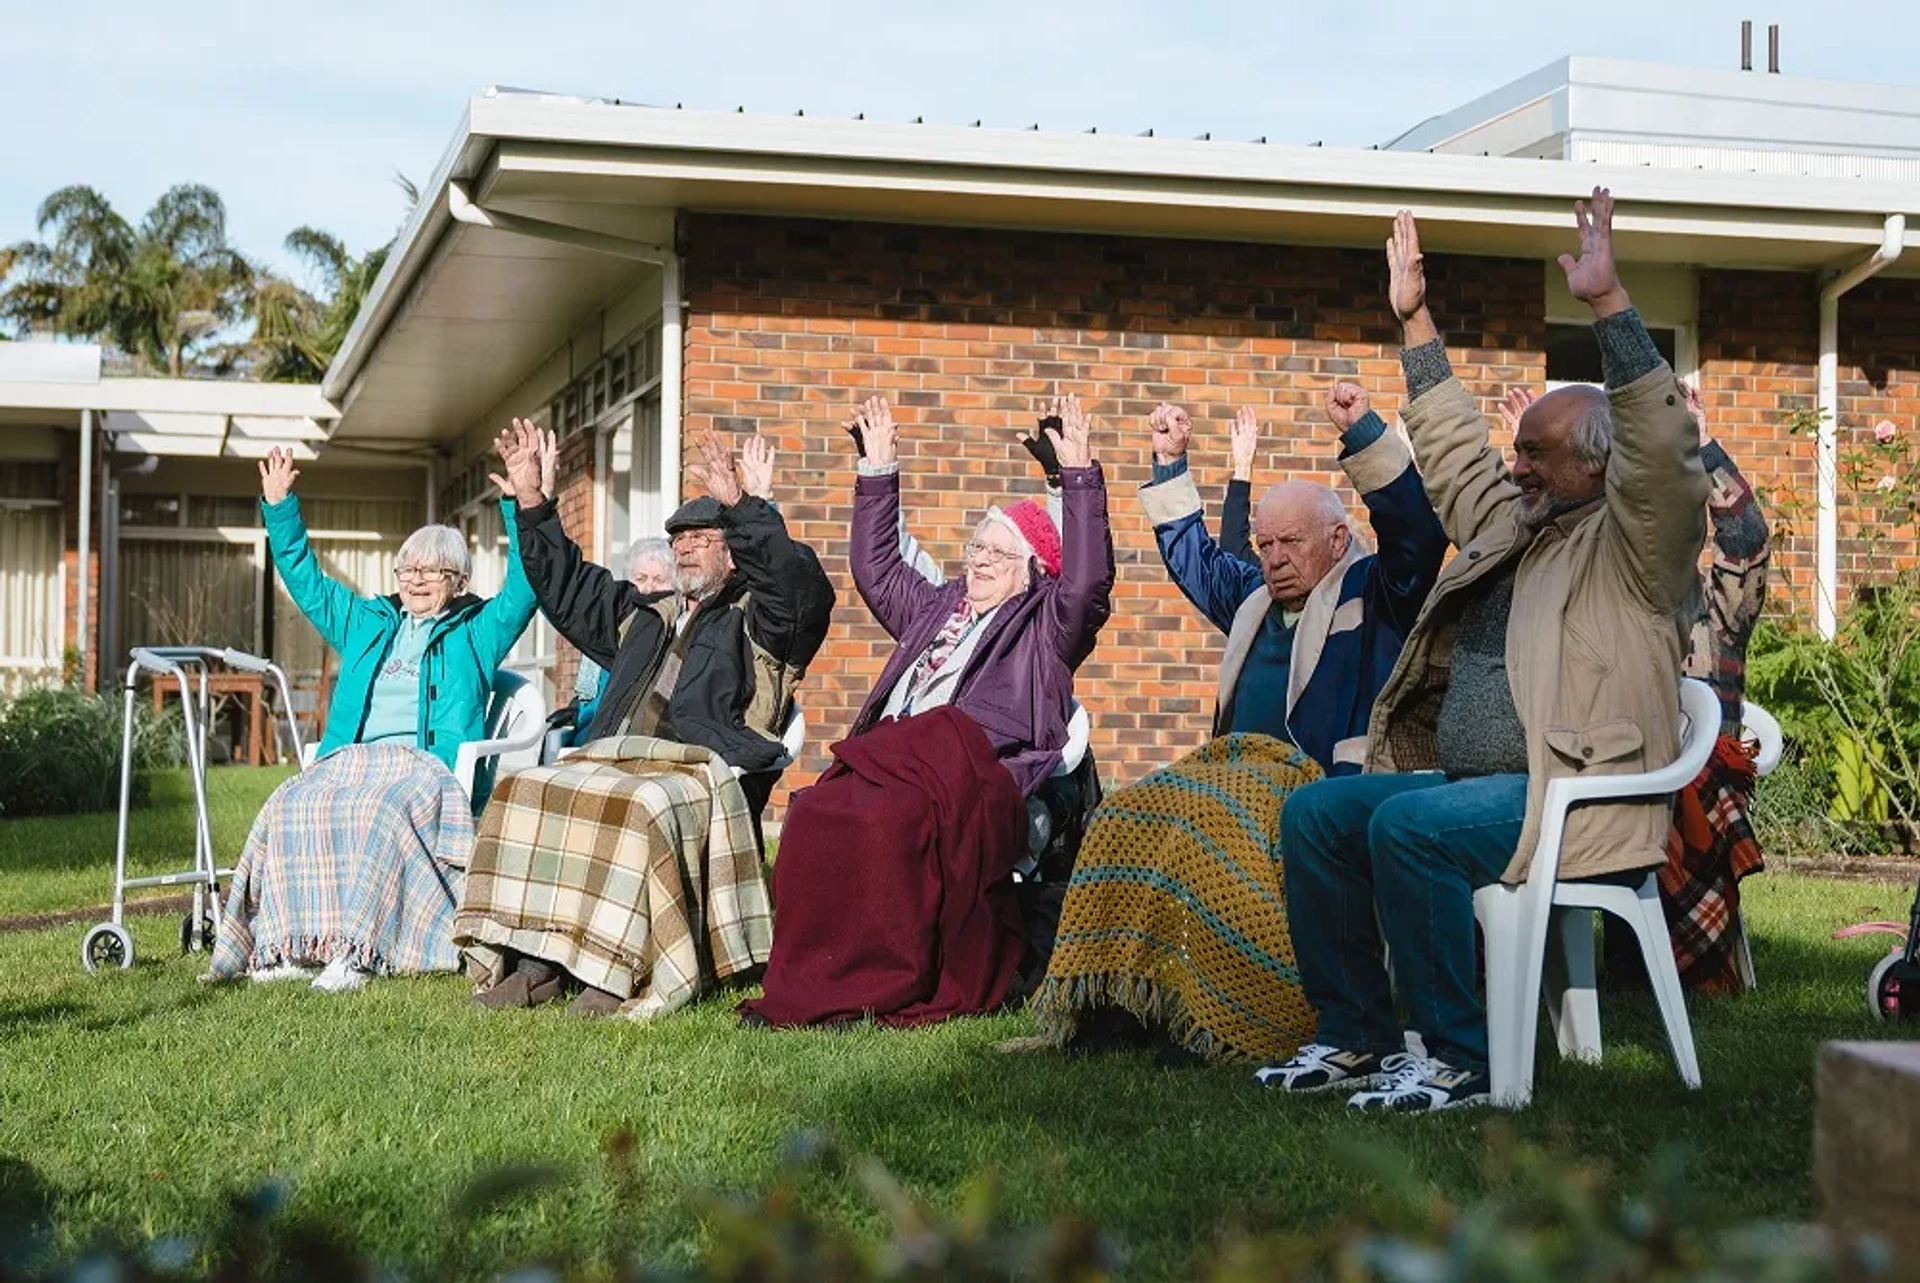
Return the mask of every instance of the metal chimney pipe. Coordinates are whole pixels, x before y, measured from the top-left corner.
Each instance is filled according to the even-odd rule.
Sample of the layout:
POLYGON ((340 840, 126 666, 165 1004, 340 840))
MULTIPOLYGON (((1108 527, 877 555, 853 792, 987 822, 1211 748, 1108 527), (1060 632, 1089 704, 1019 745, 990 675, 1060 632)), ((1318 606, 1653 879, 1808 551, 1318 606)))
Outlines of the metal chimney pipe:
POLYGON ((1752 71, 1752 20, 1742 20, 1741 25, 1741 63, 1740 70, 1745 71, 1752 71))
POLYGON ((1780 28, 1778 24, 1770 24, 1768 29, 1769 51, 1769 74, 1780 74, 1780 28))

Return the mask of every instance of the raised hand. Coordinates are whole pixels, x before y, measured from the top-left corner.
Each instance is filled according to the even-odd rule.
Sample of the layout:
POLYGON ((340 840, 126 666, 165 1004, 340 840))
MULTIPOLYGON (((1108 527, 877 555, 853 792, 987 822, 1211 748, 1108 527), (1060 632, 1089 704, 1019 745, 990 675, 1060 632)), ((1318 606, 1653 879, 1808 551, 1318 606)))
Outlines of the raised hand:
POLYGON ((870 465, 882 467, 896 463, 898 431, 891 414, 890 405, 884 397, 874 396, 864 401, 846 427, 855 434, 863 449, 863 456, 870 465))
POLYGON ((1389 300, 1396 317, 1405 324, 1425 309, 1426 285, 1423 260, 1416 221, 1411 211, 1402 209, 1396 216, 1392 234, 1386 244, 1390 275, 1389 300))
POLYGON ((773 479, 776 451, 770 440, 756 435, 745 442, 741 450, 740 472, 745 493, 766 500, 771 500, 773 492, 773 479))
POLYGON ((1230 442, 1233 480, 1251 481, 1258 447, 1259 425, 1255 411, 1250 407, 1240 407, 1230 428, 1230 442))
POLYGON ((1557 260, 1565 273, 1569 291, 1577 298, 1588 303, 1598 316, 1607 316, 1624 310, 1631 305, 1617 275, 1612 250, 1611 237, 1614 202, 1608 189, 1595 187, 1590 202, 1576 202, 1575 209, 1580 249, 1579 258, 1564 253, 1557 260))
POLYGON ((1508 390, 1499 407, 1501 417, 1510 436, 1517 433, 1521 419, 1527 410, 1537 399, 1537 394, 1529 387, 1517 385, 1508 390))
POLYGON ((548 492, 543 484, 541 456, 544 436, 533 422, 516 418, 496 437, 495 451, 503 461, 505 475, 490 473, 490 480, 505 494, 512 494, 522 507, 533 507, 545 502, 548 492))
POLYGON ((1325 400, 1325 406, 1329 419, 1336 428, 1343 432, 1348 430, 1370 411, 1370 395, 1359 385, 1350 382, 1338 381, 1328 390, 1325 400))
POLYGON ((1062 425, 1059 430, 1047 429, 1048 436, 1052 439, 1062 470, 1089 467, 1093 460, 1090 441, 1091 421, 1075 395, 1049 402, 1048 415, 1059 415, 1062 425))
POLYGON ((539 450, 540 474, 540 486, 543 493, 549 495, 557 494, 557 469, 559 450, 557 434, 550 429, 542 435, 539 450))
POLYGON ((284 448, 273 448, 258 465, 263 498, 268 505, 275 505, 285 500, 291 492, 293 484, 300 474, 293 466, 292 450, 284 448))
POLYGON ((743 493, 736 467, 735 453, 729 439, 709 428, 702 432, 697 441, 701 461, 690 465, 689 472, 722 507, 730 507, 741 499, 743 493))
POLYGON ((1163 402, 1151 414, 1149 419, 1155 460, 1162 464, 1170 464, 1184 456, 1187 450, 1191 429, 1190 417, 1183 408, 1163 402))

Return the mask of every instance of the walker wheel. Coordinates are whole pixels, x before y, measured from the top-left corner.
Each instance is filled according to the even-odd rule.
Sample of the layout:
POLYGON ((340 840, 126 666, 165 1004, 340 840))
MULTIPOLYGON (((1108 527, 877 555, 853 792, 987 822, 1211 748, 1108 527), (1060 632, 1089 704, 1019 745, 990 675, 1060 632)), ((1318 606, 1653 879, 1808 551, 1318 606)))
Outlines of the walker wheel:
POLYGON ((1880 960, 1869 974, 1866 985, 1866 992, 1869 1008, 1876 1017, 1884 1021, 1895 1021, 1906 1015, 1920 1015, 1920 988, 1907 992, 1908 987, 1900 975, 1892 974, 1902 959, 1902 951, 1896 950, 1880 960))
POLYGON ((88 972, 94 972, 102 968, 125 969, 132 967, 135 957, 135 949, 130 935, 122 926, 112 923, 102 923, 92 928, 84 938, 81 951, 83 964, 88 972))
POLYGON ((192 913, 183 917, 180 928, 180 947, 183 954, 200 951, 210 952, 214 946, 215 934, 211 917, 203 914, 197 921, 192 913))

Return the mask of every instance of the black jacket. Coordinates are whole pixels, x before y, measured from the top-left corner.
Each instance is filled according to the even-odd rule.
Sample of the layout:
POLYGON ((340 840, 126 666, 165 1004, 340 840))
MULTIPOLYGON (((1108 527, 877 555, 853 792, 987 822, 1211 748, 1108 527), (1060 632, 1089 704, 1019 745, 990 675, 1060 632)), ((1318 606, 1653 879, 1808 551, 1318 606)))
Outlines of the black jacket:
MULTIPOLYGON (((748 496, 721 512, 721 530, 736 565, 732 577, 693 617, 686 655, 666 715, 674 740, 713 749, 731 765, 750 772, 771 769, 783 755, 777 736, 791 706, 792 690, 825 640, 835 600, 834 589, 812 548, 791 539, 779 514, 759 498, 748 496)), ((633 698, 649 689, 673 638, 668 622, 674 608, 671 594, 642 594, 631 583, 588 561, 565 533, 553 501, 518 511, 520 556, 541 610, 564 637, 609 674, 588 739, 615 734, 633 698)))

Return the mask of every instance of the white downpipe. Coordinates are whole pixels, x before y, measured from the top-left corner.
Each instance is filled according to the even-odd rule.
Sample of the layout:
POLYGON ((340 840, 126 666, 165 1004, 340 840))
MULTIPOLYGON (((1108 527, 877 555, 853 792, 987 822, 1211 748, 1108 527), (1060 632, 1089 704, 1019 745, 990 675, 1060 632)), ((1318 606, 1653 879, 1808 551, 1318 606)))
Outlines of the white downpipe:
MULTIPOLYGON (((680 505, 682 472, 683 330, 681 265, 677 254, 671 254, 662 265, 661 296, 662 313, 658 491, 661 508, 656 525, 661 523, 680 505)), ((637 480, 640 475, 637 466, 631 475, 637 480)), ((640 512, 639 506, 630 506, 629 512, 640 512)))
POLYGON ((1816 457, 1817 504, 1815 605, 1816 625, 1822 637, 1831 639, 1837 631, 1838 572, 1837 563, 1837 511, 1838 323, 1840 298, 1899 258, 1904 248, 1905 216, 1895 214, 1886 216, 1882 243, 1869 257, 1827 283, 1819 294, 1819 355, 1817 401, 1819 417, 1816 457))
POLYGON ((93 649, 89 642, 89 597, 92 580, 90 564, 92 551, 91 525, 93 509, 94 460, 93 439, 93 415, 91 409, 82 409, 80 425, 80 460, 78 556, 79 568, 76 610, 76 650, 79 656, 80 682, 85 687, 88 658, 93 649))

